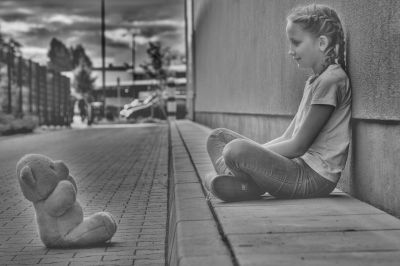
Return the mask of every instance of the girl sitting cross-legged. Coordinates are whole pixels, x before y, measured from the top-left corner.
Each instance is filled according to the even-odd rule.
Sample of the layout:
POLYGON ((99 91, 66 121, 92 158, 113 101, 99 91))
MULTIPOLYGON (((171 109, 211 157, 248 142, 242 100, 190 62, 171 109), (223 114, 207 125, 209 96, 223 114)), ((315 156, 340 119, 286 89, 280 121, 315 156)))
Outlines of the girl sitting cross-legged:
POLYGON ((306 82, 302 98, 297 113, 282 136, 264 144, 260 144, 228 129, 215 129, 209 136, 207 142, 207 149, 216 172, 205 177, 204 183, 213 195, 225 201, 234 201, 256 199, 266 192, 277 198, 303 198, 328 196, 335 187, 344 168, 347 158, 350 139, 351 97, 350 83, 346 71, 344 50, 345 46, 343 27, 337 14, 332 8, 326 6, 313 4, 294 9, 287 18, 286 34, 290 45, 289 53, 300 68, 311 68, 314 73, 306 82))

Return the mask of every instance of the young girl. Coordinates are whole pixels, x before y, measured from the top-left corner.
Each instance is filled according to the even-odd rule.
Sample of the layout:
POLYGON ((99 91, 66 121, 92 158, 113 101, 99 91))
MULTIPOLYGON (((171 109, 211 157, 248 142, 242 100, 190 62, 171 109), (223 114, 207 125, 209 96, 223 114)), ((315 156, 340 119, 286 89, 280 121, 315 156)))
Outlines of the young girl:
POLYGON ((206 175, 204 182, 206 187, 217 197, 225 201, 232 201, 256 199, 266 192, 277 198, 302 198, 327 196, 335 187, 344 168, 348 153, 350 139, 351 93, 349 80, 346 74, 344 49, 345 45, 343 28, 336 12, 330 7, 315 4, 294 9, 287 18, 286 34, 290 43, 289 54, 301 68, 311 68, 314 74, 307 80, 300 105, 294 118, 282 136, 264 144, 259 144, 237 133, 227 129, 215 129, 207 139, 207 149, 217 174, 206 175))

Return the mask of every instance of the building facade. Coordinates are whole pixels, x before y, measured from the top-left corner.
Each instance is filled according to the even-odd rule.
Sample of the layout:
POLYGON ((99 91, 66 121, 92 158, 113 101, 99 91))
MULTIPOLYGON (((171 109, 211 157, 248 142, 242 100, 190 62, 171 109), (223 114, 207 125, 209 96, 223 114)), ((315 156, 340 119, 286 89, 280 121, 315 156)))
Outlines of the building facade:
MULTIPOLYGON (((114 106, 120 108, 136 99, 142 100, 151 92, 158 88, 159 81, 149 78, 146 74, 143 69, 139 68, 133 71, 131 67, 119 66, 121 67, 108 67, 105 71, 105 92, 106 106, 114 106)), ((179 94, 186 95, 186 65, 172 65, 169 70, 173 73, 172 81, 178 93, 179 94)), ((102 99, 103 97, 102 79, 101 68, 93 68, 92 74, 96 79, 94 94, 96 99, 102 99)))

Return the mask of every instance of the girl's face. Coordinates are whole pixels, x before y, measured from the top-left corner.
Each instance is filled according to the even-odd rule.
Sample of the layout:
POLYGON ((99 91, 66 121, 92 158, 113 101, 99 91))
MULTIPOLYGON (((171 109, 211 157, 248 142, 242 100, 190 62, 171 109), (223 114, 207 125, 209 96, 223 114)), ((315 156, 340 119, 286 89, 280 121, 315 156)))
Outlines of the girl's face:
POLYGON ((315 74, 319 72, 317 71, 321 68, 324 61, 324 56, 320 41, 320 39, 315 37, 311 34, 303 30, 298 24, 288 21, 286 28, 287 37, 290 43, 289 53, 297 63, 299 67, 304 68, 312 68, 315 74))

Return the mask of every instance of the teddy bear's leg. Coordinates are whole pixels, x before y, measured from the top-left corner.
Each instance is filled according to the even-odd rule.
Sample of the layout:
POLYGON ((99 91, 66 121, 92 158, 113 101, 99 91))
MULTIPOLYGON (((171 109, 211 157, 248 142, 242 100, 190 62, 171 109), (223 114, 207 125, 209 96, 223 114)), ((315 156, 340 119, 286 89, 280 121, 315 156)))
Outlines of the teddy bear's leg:
POLYGON ((115 222, 113 218, 110 213, 104 212, 100 212, 86 218, 76 227, 72 230, 64 237, 69 246, 83 246, 99 244, 104 243, 111 239, 115 232, 117 227, 115 222))

